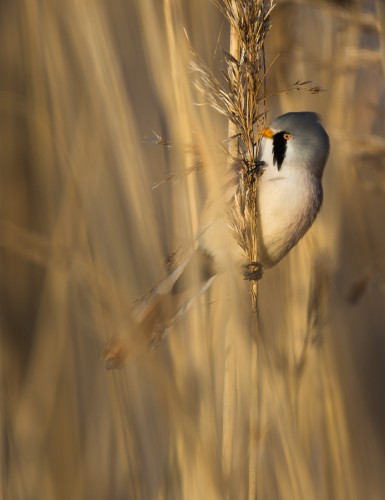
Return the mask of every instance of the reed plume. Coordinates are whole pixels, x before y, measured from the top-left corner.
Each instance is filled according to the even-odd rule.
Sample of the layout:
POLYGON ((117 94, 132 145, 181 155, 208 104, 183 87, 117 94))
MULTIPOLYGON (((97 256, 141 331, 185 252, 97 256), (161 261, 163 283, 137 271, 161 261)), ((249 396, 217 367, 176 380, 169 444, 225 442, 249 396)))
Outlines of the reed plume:
MULTIPOLYGON (((255 1, 247 0, 215 0, 215 3, 230 25, 230 52, 224 51, 225 70, 223 73, 224 85, 212 74, 195 51, 192 67, 200 77, 195 84, 207 101, 220 113, 229 119, 229 141, 236 141, 236 145, 229 148, 229 160, 239 170, 239 186, 229 212, 230 227, 240 247, 247 257, 249 264, 245 272, 246 277, 250 276, 258 262, 258 182, 259 166, 257 160, 260 142, 257 132, 265 125, 266 105, 266 71, 264 43, 270 29, 270 16, 275 2, 262 0, 255 1)), ((253 309, 257 311, 257 286, 254 280, 251 286, 253 309)))

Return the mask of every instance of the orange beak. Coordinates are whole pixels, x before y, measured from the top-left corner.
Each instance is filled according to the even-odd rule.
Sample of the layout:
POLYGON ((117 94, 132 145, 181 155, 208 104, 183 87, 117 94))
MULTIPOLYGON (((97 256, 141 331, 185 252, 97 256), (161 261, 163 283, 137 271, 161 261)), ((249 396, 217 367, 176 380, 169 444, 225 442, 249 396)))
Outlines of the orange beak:
POLYGON ((273 130, 269 128, 266 128, 266 129, 259 131, 258 134, 264 137, 271 139, 273 138, 274 134, 273 130))

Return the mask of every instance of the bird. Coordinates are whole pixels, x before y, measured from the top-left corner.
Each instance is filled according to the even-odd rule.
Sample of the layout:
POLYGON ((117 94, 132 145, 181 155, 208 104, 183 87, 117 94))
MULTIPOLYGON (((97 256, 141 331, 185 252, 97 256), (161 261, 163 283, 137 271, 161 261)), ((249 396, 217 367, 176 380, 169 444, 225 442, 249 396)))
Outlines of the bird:
POLYGON ((264 172, 260 180, 259 197, 261 235, 260 240, 260 257, 264 268, 272 267, 280 261, 298 242, 305 234, 313 223, 321 207, 323 199, 322 179, 325 166, 329 157, 330 145, 329 137, 321 123, 320 115, 312 112, 291 112, 280 116, 271 123, 270 127, 262 131, 262 155, 261 159, 265 165, 264 172))
MULTIPOLYGON (((258 262, 245 263, 245 256, 229 228, 228 210, 235 198, 239 182, 236 174, 232 174, 224 189, 216 189, 203 210, 201 226, 196 239, 196 244, 170 272, 168 276, 150 291, 146 299, 135 311, 137 329, 153 342, 162 337, 178 315, 185 311, 196 296, 208 288, 217 275, 230 269, 243 269, 244 278, 252 280, 261 278, 264 272, 281 261, 306 233, 312 225, 321 207, 323 199, 322 176, 329 156, 330 142, 319 115, 314 112, 287 112, 274 119, 268 127, 258 132, 261 138, 259 157, 255 161, 261 171, 258 182, 258 262), (200 286, 195 290, 191 291, 194 274, 200 269, 200 286)), ((122 366, 127 356, 124 348, 115 343, 115 347, 108 346, 104 358, 109 369, 122 366)))
MULTIPOLYGON (((312 225, 321 207, 323 199, 322 177, 329 154, 330 146, 329 137, 321 123, 320 115, 313 112, 289 112, 278 117, 271 122, 270 126, 260 131, 261 140, 259 164, 262 170, 258 186, 258 264, 261 271, 271 268, 279 262, 298 242, 312 225)), ((214 202, 208 208, 209 215, 202 217, 206 222, 200 243, 205 252, 212 256, 218 267, 223 269, 229 261, 240 263, 240 251, 234 239, 227 233, 225 246, 222 241, 228 224, 226 211, 214 202)), ((236 190, 229 195, 232 199, 236 190)), ((246 273, 246 277, 253 277, 250 275, 246 273)), ((260 277, 262 273, 256 273, 260 277)))

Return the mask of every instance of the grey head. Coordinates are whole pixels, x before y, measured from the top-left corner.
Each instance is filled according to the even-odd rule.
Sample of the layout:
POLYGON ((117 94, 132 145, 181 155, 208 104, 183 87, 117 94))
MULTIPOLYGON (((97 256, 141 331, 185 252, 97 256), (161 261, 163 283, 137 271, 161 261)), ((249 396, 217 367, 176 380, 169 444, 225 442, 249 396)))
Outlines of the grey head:
POLYGON ((274 162, 279 169, 283 168, 287 165, 303 168, 307 168, 315 177, 321 179, 323 172, 330 151, 329 137, 321 123, 320 117, 317 113, 311 112, 290 112, 280 116, 273 120, 269 128, 270 135, 263 134, 273 140, 273 152, 274 162))

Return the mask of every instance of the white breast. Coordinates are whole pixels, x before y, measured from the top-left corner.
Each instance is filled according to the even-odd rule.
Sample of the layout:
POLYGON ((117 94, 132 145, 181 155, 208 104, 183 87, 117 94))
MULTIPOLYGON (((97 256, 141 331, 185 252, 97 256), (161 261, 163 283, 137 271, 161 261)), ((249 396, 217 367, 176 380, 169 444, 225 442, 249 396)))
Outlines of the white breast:
POLYGON ((260 245, 260 259, 265 267, 271 267, 284 257, 306 232, 313 222, 322 203, 322 188, 320 180, 313 176, 305 166, 300 167, 296 164, 290 164, 286 158, 280 171, 272 163, 271 153, 268 149, 262 157, 266 163, 266 168, 260 179, 259 192, 260 233, 259 237, 260 245))
MULTIPOLYGON (((296 162, 290 165, 290 154, 285 160, 280 171, 273 164, 271 140, 263 149, 262 159, 265 163, 266 168, 259 180, 259 249, 258 258, 264 267, 271 267, 284 257, 306 232, 313 222, 322 203, 322 188, 320 180, 313 176, 306 167, 298 168, 296 162)), ((228 213, 229 204, 235 188, 225 194, 221 190, 213 198, 211 202, 206 203, 199 238, 200 245, 209 253, 214 256, 219 269, 226 269, 246 263, 246 257, 238 245, 230 228, 228 213)))

